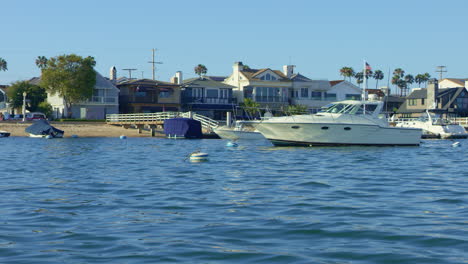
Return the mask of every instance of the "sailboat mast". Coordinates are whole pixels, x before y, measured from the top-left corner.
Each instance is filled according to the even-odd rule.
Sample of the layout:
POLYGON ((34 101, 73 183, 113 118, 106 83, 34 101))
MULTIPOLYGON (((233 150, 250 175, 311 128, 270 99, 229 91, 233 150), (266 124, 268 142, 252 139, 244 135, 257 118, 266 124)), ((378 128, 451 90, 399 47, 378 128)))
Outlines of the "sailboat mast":
POLYGON ((363 113, 366 114, 366 103, 365 105, 366 97, 367 80, 366 76, 367 70, 366 64, 366 60, 364 60, 363 67, 363 76, 362 74, 363 81, 363 92, 362 97, 364 102, 363 107, 363 113))

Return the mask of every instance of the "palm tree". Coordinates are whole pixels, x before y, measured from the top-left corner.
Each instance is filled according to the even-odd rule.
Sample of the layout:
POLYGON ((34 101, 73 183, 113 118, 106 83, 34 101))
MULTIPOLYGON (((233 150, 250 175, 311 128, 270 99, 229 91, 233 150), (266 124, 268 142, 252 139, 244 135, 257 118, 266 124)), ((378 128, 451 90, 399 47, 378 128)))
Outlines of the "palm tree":
MULTIPOLYGON (((405 80, 406 84, 412 85, 410 84, 414 83, 415 78, 412 76, 414 75, 408 74, 404 77, 404 82, 405 80)), ((409 89, 408 85, 406 85, 406 89, 409 89)), ((406 96, 406 93, 405 94, 406 96)))
POLYGON ((405 71, 400 68, 396 68, 393 73, 394 75, 400 77, 398 78, 402 78, 404 75, 405 71))
POLYGON ((201 77, 201 75, 205 75, 207 73, 207 69, 205 65, 201 64, 198 64, 194 69, 195 73, 201 77))
POLYGON ((354 69, 353 71, 353 68, 349 67, 344 67, 340 69, 340 75, 344 77, 344 81, 347 76, 351 82, 351 78, 355 75, 354 69))
POLYGON ((401 79, 398 79, 397 83, 395 84, 399 87, 397 88, 400 88, 400 95, 403 96, 404 92, 407 88, 407 84, 405 80, 401 79))
POLYGON ((426 88, 427 86, 427 82, 431 77, 431 75, 430 74, 426 72, 424 75, 424 81, 426 88))
POLYGON ((42 70, 43 69, 47 66, 48 59, 44 56, 38 56, 35 62, 38 68, 42 70))
POLYGON ((6 71, 8 70, 7 66, 7 62, 2 58, 0 56, 0 71, 6 71))
POLYGON ((356 83, 359 84, 363 83, 363 72, 357 72, 354 76, 355 80, 356 78, 356 83))
POLYGON ((374 73, 373 77, 376 81, 376 90, 378 87, 378 81, 383 79, 384 77, 384 73, 380 70, 376 70, 374 73))
MULTIPOLYGON (((392 78, 391 83, 396 86, 398 87, 398 84, 401 79, 400 78, 398 75, 394 75, 392 78)), ((400 91, 400 96, 402 96, 402 94, 400 91)))
POLYGON ((422 83, 426 81, 424 80, 425 78, 424 74, 417 74, 414 79, 414 80, 418 85, 420 88, 421 84, 422 83))

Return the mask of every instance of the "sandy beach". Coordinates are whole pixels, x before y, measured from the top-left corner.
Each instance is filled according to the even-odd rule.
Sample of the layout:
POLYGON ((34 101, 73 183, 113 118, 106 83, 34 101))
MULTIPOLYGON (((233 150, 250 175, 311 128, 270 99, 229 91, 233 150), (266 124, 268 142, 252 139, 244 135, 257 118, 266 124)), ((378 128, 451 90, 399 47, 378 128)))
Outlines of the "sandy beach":
MULTIPOLYGON (((103 122, 96 123, 94 122, 50 122, 52 126, 64 131, 64 137, 70 137, 75 134, 79 137, 119 137, 122 135, 129 137, 151 137, 151 133, 147 130, 143 130, 141 134, 139 134, 137 129, 130 128, 128 129, 118 126, 109 125, 103 122)), ((11 133, 11 136, 26 137, 30 135, 24 130, 33 123, 29 122, 21 123, 23 122, 0 121, 0 129, 11 133)), ((155 136, 165 136, 162 134, 158 134, 155 136)))

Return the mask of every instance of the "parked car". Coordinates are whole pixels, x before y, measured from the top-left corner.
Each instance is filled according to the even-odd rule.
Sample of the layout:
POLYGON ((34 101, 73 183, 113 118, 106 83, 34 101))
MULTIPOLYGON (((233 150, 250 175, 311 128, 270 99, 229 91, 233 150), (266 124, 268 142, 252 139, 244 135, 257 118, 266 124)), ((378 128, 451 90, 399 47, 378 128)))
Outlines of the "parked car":
POLYGON ((26 115, 26 119, 29 120, 33 120, 31 121, 38 120, 47 119, 46 115, 44 113, 38 112, 30 112, 32 113, 27 113, 26 115))

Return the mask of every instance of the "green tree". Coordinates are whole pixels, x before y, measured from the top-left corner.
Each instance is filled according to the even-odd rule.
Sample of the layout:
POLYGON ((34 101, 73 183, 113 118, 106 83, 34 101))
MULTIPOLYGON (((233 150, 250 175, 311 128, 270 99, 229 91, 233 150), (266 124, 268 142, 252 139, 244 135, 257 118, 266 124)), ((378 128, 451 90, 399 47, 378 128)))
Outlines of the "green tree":
POLYGON ((28 104, 26 105, 26 109, 31 112, 39 111, 37 109, 40 103, 46 100, 47 96, 45 89, 38 86, 32 84, 27 81, 17 81, 10 86, 8 90, 8 96, 11 107, 18 108, 22 107, 23 103, 23 92, 26 92, 26 99, 28 100, 28 104))
POLYGON ((45 101, 40 103, 39 104, 36 111, 44 113, 47 117, 51 117, 53 110, 52 105, 45 101))
POLYGON ((402 96, 404 95, 407 88, 407 83, 406 81, 402 79, 398 79, 396 83, 397 87, 400 89, 400 95, 402 96))
POLYGON ((427 87, 427 83, 431 77, 431 75, 430 74, 426 72, 424 75, 424 82, 426 87, 427 87))
POLYGON ((414 82, 415 80, 415 84, 416 82, 420 88, 420 86, 422 85, 420 84, 425 82, 424 77, 425 77, 424 74, 417 74, 415 77, 414 82))
POLYGON ((64 55, 54 57, 49 59, 46 65, 42 70, 41 80, 40 85, 52 94, 57 94, 63 98, 69 119, 72 115, 71 108, 73 104, 88 100, 92 97, 96 81, 96 73, 93 68, 96 64, 94 58, 89 56, 85 58, 74 54, 64 55))
POLYGON ((48 59, 44 56, 38 56, 35 62, 38 68, 42 70, 43 69, 47 66, 48 59))
POLYGON ((0 56, 0 71, 6 71, 8 70, 7 66, 7 62, 2 58, 0 56))
POLYGON ((251 117, 252 117, 259 113, 259 109, 260 105, 259 103, 254 101, 250 98, 244 98, 244 100, 242 104, 242 106, 245 112, 251 117))
POLYGON ((357 72, 354 76, 355 80, 356 78, 356 83, 359 84, 363 83, 363 72, 357 72))
POLYGON ((287 109, 287 112, 292 115, 296 115, 309 113, 308 112, 308 107, 305 105, 289 105, 287 109))
POLYGON ((344 67, 340 69, 340 75, 343 76, 344 80, 345 80, 347 76, 349 79, 350 82, 351 80, 351 78, 355 76, 355 70, 354 72, 353 68, 349 67, 344 67))
POLYGON ((405 81, 407 85, 406 84, 406 89, 409 89, 409 86, 414 83, 415 79, 413 76, 414 75, 408 74, 404 77, 404 81, 405 81))
POLYGON ((403 77, 405 73, 405 71, 400 68, 396 68, 393 73, 395 75, 393 76, 398 76, 399 78, 403 78, 403 77))
POLYGON ((201 64, 198 64, 194 69, 195 73, 201 77, 201 75, 205 75, 207 73, 207 69, 205 65, 201 64))
POLYGON ((376 90, 378 87, 378 83, 380 79, 381 81, 384 77, 384 73, 380 70, 376 70, 373 75, 373 77, 376 81, 376 90))

